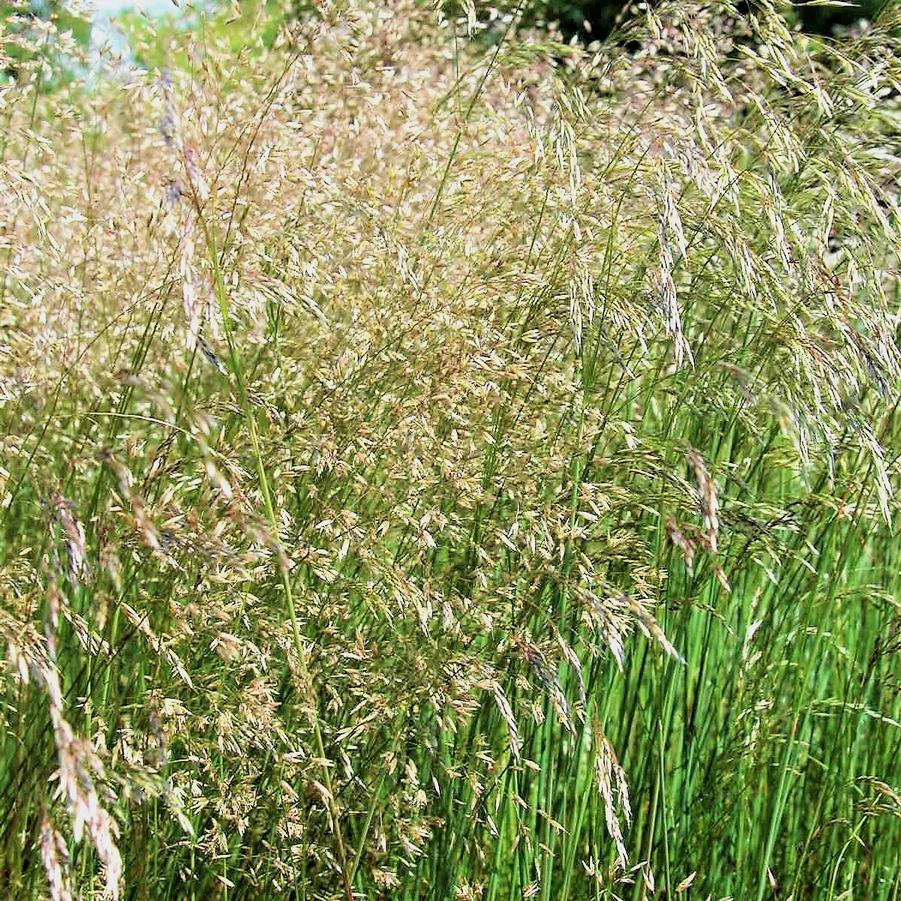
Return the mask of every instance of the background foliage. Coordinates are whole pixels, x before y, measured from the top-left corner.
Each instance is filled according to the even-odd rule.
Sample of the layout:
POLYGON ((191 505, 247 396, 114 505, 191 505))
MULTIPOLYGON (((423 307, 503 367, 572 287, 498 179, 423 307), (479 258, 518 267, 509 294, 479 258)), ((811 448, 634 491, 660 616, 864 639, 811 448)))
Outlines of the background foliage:
MULTIPOLYGON (((591 28, 590 33, 595 36, 605 36, 617 20, 627 13, 628 5, 620 0, 584 0, 578 3, 567 0, 540 0, 530 5, 534 12, 551 21, 559 21, 565 34, 584 32, 583 23, 588 22, 591 28)), ((789 4, 783 4, 782 10, 791 21, 797 21, 804 30, 828 34, 837 26, 850 25, 860 18, 873 18, 885 4, 885 0, 859 0, 852 5, 833 7, 801 4, 794 11, 789 4)), ((753 8, 754 3, 740 5, 753 8)))

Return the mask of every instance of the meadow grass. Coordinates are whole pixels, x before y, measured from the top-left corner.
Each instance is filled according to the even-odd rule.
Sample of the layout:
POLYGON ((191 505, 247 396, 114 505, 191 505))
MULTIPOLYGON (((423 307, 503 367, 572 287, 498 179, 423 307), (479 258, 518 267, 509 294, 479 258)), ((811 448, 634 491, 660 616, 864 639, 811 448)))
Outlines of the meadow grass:
MULTIPOLYGON (((7 665, 0 681, 0 885, 9 898, 596 899, 897 899, 901 893, 901 548, 895 530, 901 452, 898 253, 901 108, 900 18, 893 12, 837 42, 800 36, 764 1, 747 17, 727 3, 678 2, 643 12, 604 43, 580 47, 520 26, 520 8, 448 19, 415 3, 337 5, 237 54, 226 23, 151 38, 171 64, 165 72, 115 71, 45 90, 53 74, 39 57, 2 88, 0 348, 0 620, 7 665)), ((76 53, 50 25, 15 39, 76 53)))

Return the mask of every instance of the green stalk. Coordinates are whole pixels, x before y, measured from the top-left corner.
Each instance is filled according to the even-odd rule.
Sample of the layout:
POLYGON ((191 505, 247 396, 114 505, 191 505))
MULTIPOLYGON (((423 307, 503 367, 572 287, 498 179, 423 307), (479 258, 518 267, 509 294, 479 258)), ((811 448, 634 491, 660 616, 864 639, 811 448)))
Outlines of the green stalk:
MULTIPOLYGON (((192 183, 191 187, 197 220, 201 227, 213 276, 214 291, 222 320, 228 348, 230 369, 235 381, 245 421, 250 437, 266 517, 272 530, 272 538, 279 553, 282 554, 278 523, 260 443, 256 420, 245 385, 242 367, 235 343, 231 319, 229 300, 220 265, 220 252, 216 241, 214 221, 207 223, 203 215, 203 208, 192 183)), ((321 763, 321 771, 336 842, 336 848, 343 886, 347 901, 353 901, 352 872, 349 866, 341 826, 340 813, 336 800, 318 714, 318 699, 307 663, 307 654, 302 637, 290 577, 286 566, 279 560, 279 570, 300 671, 301 681, 305 691, 317 757, 321 763)), ((215 201, 211 206, 215 212, 215 201)))

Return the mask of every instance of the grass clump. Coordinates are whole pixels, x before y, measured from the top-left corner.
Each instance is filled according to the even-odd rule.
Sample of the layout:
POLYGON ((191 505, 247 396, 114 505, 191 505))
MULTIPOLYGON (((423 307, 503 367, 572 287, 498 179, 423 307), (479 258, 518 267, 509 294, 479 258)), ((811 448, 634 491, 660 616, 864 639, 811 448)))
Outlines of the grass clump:
POLYGON ((520 30, 515 14, 468 27, 401 2, 329 9, 260 50, 234 58, 227 35, 170 36, 166 52, 186 63, 162 74, 126 73, 46 94, 37 73, 3 86, 2 236, 2 629, 8 665, 2 681, 0 880, 15 898, 346 898, 896 898, 901 782, 899 548, 893 525, 899 474, 898 223, 899 24, 888 17, 839 44, 799 37, 764 3, 747 18, 726 3, 669 4, 586 49, 520 30))

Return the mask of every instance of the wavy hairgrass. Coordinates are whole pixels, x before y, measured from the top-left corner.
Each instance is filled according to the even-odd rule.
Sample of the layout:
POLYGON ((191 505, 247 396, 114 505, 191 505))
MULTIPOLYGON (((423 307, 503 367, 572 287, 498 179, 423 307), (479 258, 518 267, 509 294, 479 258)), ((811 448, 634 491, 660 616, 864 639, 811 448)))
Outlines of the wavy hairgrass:
POLYGON ((901 840, 900 547, 891 524, 899 478, 899 21, 886 19, 835 44, 794 35, 764 1, 748 19, 724 3, 664 5, 595 47, 568 47, 518 28, 515 14, 467 27, 403 3, 353 5, 235 57, 221 31, 168 39, 176 66, 163 77, 126 73, 45 93, 46 63, 3 87, 2 187, 2 629, 6 653, 0 746, 0 881, 10 897, 540 899, 673 897, 897 899, 901 840))

